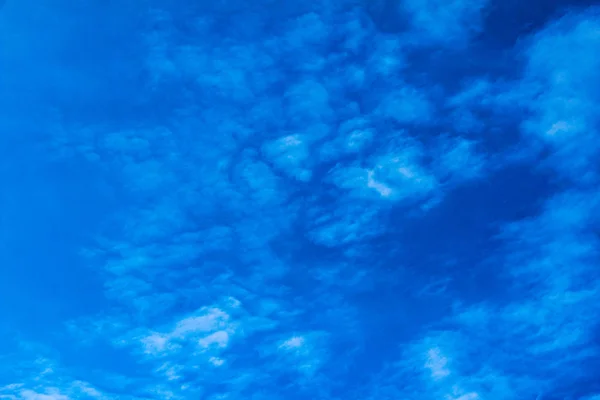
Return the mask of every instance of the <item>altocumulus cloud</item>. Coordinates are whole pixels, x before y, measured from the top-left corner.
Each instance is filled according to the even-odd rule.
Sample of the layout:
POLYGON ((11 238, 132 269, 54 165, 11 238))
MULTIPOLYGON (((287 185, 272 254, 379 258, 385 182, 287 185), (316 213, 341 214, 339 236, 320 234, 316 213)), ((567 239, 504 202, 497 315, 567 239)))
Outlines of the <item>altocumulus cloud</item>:
MULTIPOLYGON (((34 127, 23 105, 0 102, 10 113, 0 119, 1 128, 32 141, 47 165, 89 171, 106 206, 93 228, 79 227, 78 235, 87 237, 69 250, 80 256, 68 270, 52 259, 36 268, 53 268, 67 280, 75 270, 96 280, 94 303, 47 316, 44 334, 7 312, 10 349, 2 358, 0 398, 20 400, 115 399, 439 399, 465 400, 522 398, 594 400, 600 394, 597 317, 600 313, 598 147, 600 120, 600 13, 592 7, 559 8, 513 45, 486 47, 486 33, 497 6, 494 1, 328 1, 317 4, 230 1, 211 4, 172 3, 125 7, 87 8, 63 4, 51 10, 29 5, 54 18, 68 20, 82 37, 63 42, 64 27, 49 21, 50 44, 38 54, 7 34, 24 30, 25 3, 9 2, 2 11, 2 42, 15 41, 12 50, 0 49, 2 61, 14 54, 39 67, 21 71, 12 64, 0 88, 22 90, 41 127, 34 127), (114 16, 123 41, 111 48, 107 26, 92 32, 95 11, 114 16), (82 62, 75 54, 84 48, 83 36, 93 49, 95 63, 82 62)), ((90 300, 74 281, 59 304, 90 300)), ((54 302, 52 295, 39 294, 35 302, 54 302)), ((19 40, 33 42, 33 28, 19 40)))

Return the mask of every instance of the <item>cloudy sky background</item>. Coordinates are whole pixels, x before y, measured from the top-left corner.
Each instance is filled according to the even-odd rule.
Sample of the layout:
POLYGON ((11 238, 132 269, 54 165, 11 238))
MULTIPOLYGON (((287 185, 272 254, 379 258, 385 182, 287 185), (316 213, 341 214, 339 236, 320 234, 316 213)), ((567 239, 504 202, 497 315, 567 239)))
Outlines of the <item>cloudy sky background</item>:
POLYGON ((599 400, 600 391, 600 10, 589 1, 409 0, 238 1, 203 2, 148 0, 114 1, 6 0, 0 16, 0 400, 139 399, 274 400, 278 399, 435 400, 599 400))

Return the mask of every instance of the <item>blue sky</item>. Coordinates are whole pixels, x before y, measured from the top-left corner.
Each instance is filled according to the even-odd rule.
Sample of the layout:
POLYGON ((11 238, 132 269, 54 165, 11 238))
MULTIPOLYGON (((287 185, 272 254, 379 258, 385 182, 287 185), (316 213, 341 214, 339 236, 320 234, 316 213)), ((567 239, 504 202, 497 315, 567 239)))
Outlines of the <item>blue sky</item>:
POLYGON ((132 0, 127 2, 6 0, 0 14, 0 400, 137 399, 275 400, 280 399, 431 400, 599 400, 600 394, 600 11, 591 1, 405 0, 346 0, 310 2, 239 1, 201 2, 132 0))

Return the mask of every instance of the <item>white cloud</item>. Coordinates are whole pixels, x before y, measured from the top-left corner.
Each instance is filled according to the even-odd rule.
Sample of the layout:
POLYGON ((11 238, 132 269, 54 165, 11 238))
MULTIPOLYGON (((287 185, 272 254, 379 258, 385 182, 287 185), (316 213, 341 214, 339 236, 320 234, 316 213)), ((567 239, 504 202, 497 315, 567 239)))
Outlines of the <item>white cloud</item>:
POLYGON ((461 138, 453 138, 443 137, 438 143, 437 155, 435 153, 434 167, 437 176, 442 179, 455 183, 476 179, 481 177, 485 174, 486 161, 483 155, 479 153, 475 142, 461 138))
POLYGON ((480 398, 477 392, 470 392, 469 393, 463 394, 457 397, 453 396, 447 396, 447 399, 452 400, 476 400, 480 398))
POLYGON ((222 348, 227 347, 230 339, 230 335, 235 331, 234 326, 231 322, 229 314, 219 308, 213 307, 206 307, 199 310, 196 315, 186 317, 175 323, 172 329, 159 333, 155 332, 141 338, 141 342, 145 349, 146 354, 151 355, 162 355, 180 351, 182 343, 187 343, 194 340, 200 349, 213 348, 222 348))
POLYGON ((309 162, 310 156, 310 144, 307 137, 300 135, 289 135, 267 143, 263 147, 263 151, 268 158, 280 169, 289 176, 304 182, 309 181, 312 176, 311 166, 309 162))
POLYGON ((211 364, 218 367, 223 365, 225 362, 225 360, 221 358, 212 356, 209 360, 209 361, 211 364))
POLYGON ((301 348, 304 344, 305 340, 303 337, 299 336, 295 336, 286 340, 282 343, 279 346, 280 349, 289 350, 293 350, 301 348))
POLYGON ((213 330, 226 325, 229 320, 229 315, 225 312, 217 308, 210 308, 201 310, 202 315, 185 318, 177 323, 173 331, 169 335, 170 337, 181 338, 191 334, 209 332, 213 330))
POLYGON ((289 121, 301 127, 304 127, 316 122, 329 120, 333 114, 330 103, 330 94, 327 89, 319 82, 313 79, 308 79, 291 86, 285 95, 286 110, 288 115, 289 121))
POLYGON ((442 379, 450 375, 450 371, 447 367, 448 362, 447 358, 443 356, 439 348, 433 348, 428 351, 427 356, 427 361, 425 367, 431 371, 431 377, 436 380, 442 379))
POLYGON ((375 114, 381 118, 385 118, 404 125, 409 124, 425 125, 430 124, 433 118, 433 114, 434 110, 425 94, 414 88, 406 86, 391 92, 384 97, 376 111, 375 114))
POLYGON ((169 343, 169 339, 168 335, 158 334, 159 333, 154 333, 147 336, 142 339, 142 342, 145 348, 145 352, 148 354, 155 354, 160 353, 167 349, 169 343))
POLYGON ((368 186, 377 191, 383 196, 391 199, 400 201, 405 200, 417 200, 426 198, 432 194, 438 187, 437 178, 420 163, 420 159, 422 156, 420 149, 413 147, 400 148, 397 153, 379 157, 376 161, 373 169, 369 176, 368 186))
POLYGON ((383 197, 387 198, 391 196, 393 191, 390 187, 381 182, 374 180, 374 172, 375 171, 371 170, 367 172, 368 179, 367 182, 367 187, 373 189, 379 193, 383 197))
POLYGON ((200 339, 198 343, 201 347, 206 348, 213 346, 220 348, 227 347, 229 340, 229 333, 225 331, 217 331, 205 337, 200 339))
POLYGON ((488 0, 403 0, 400 5, 411 17, 410 21, 415 34, 415 44, 420 45, 429 43, 447 45, 463 45, 476 33, 481 29, 484 9, 488 5, 488 0))
POLYGON ((590 167, 600 153, 600 145, 597 140, 600 109, 600 96, 595 88, 600 81, 600 59, 596 56, 597 50, 600 46, 600 23, 594 13, 571 14, 551 24, 539 32, 532 38, 527 54, 527 67, 525 79, 537 86, 538 92, 529 105, 534 115, 523 123, 522 129, 527 138, 544 143, 549 146, 552 152, 547 159, 548 166, 560 175, 576 181, 587 182, 597 179, 598 170, 590 167))
POLYGON ((58 389, 54 388, 50 388, 44 393, 39 393, 32 390, 24 390, 20 392, 21 399, 26 400, 71 400, 68 396, 61 394, 58 389))

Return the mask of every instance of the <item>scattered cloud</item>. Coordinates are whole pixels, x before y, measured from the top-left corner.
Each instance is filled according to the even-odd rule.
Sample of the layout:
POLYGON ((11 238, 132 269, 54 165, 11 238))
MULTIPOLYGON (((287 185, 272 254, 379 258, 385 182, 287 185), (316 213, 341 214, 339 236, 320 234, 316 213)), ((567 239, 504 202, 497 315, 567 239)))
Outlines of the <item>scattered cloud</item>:
POLYGON ((431 0, 422 1, 414 0, 405 0, 400 3, 402 9, 410 16, 410 23, 415 33, 415 44, 420 45, 427 42, 449 46, 462 45, 482 29, 484 13, 486 8, 491 2, 487 0, 478 0, 474 1, 456 0, 447 1, 431 0))
MULTIPOLYGON (((70 168, 80 162, 97 170, 117 206, 79 252, 90 273, 101 282, 98 309, 67 318, 62 332, 49 331, 48 342, 65 346, 64 357, 38 356, 19 348, 1 360, 0 376, 14 383, 0 388, 0 398, 20 400, 119 399, 213 399, 342 398, 352 396, 368 399, 406 398, 464 400, 546 397, 579 385, 583 389, 560 397, 593 400, 598 388, 593 385, 598 356, 596 315, 600 312, 597 170, 600 61, 594 50, 600 47, 598 15, 594 9, 570 14, 538 30, 512 50, 512 74, 482 74, 465 58, 455 81, 450 65, 426 65, 422 52, 471 52, 470 43, 485 27, 486 1, 429 1, 377 2, 380 8, 407 19, 403 32, 378 32, 355 1, 285 6, 261 1, 256 4, 189 5, 178 1, 164 10, 141 12, 143 44, 132 59, 120 56, 144 83, 129 92, 132 106, 79 119, 66 107, 51 127, 57 135, 43 144, 54 162, 70 168), (505 220, 494 220, 494 208, 504 204, 481 188, 496 185, 498 175, 516 166, 546 176, 549 189, 538 192, 526 216, 518 205, 505 220), (472 222, 458 218, 447 199, 467 191, 468 203, 490 208, 489 220, 472 222), (443 290, 424 290, 421 282, 442 282, 443 290), (466 239, 482 236, 480 249, 474 249, 466 239), (127 366, 113 360, 112 351, 131 362, 127 366)), ((516 174, 503 191, 519 192, 532 183, 516 174)))

